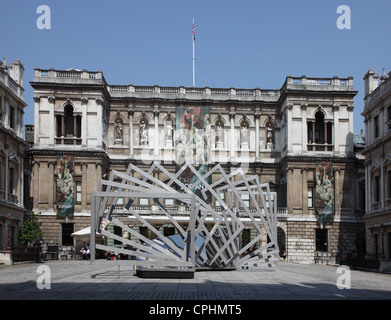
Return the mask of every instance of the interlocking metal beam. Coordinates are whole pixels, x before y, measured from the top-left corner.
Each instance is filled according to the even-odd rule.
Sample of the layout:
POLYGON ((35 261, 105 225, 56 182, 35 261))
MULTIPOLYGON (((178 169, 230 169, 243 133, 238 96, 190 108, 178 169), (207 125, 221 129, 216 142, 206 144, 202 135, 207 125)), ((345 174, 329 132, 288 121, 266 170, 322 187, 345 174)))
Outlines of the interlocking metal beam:
POLYGON ((126 262, 131 265, 160 268, 166 267, 185 268, 205 267, 218 268, 234 267, 239 269, 259 267, 263 265, 273 265, 278 258, 276 193, 270 191, 269 184, 259 183, 259 176, 246 177, 240 168, 229 174, 225 173, 222 167, 218 164, 202 175, 190 164, 184 165, 176 174, 172 174, 156 161, 146 172, 131 164, 125 173, 113 170, 108 180, 100 180, 98 191, 91 194, 91 245, 92 253, 91 262, 95 260, 95 249, 118 252, 133 257, 126 262), (114 208, 120 198, 126 203, 125 208, 132 223, 146 226, 153 236, 153 240, 145 236, 138 230, 129 226, 114 215, 114 208), (174 199, 180 204, 189 208, 189 218, 180 220, 159 199, 174 199), (176 236, 165 236, 157 227, 150 215, 162 217, 176 229, 176 236), (134 206, 140 198, 151 198, 156 209, 148 215, 138 212, 134 206), (131 249, 95 244, 95 232, 131 247, 131 249), (131 235, 131 240, 100 228, 104 219, 126 231, 131 235), (243 246, 240 237, 246 227, 252 227, 256 234, 253 239, 243 246), (193 183, 187 186, 179 179, 184 170, 190 170, 193 176, 193 183), (163 182, 155 178, 152 173, 157 172, 167 175, 167 180, 163 182), (247 195, 253 206, 250 211, 241 195, 247 195), (218 201, 221 210, 216 210, 210 203, 214 200, 218 201), (263 240, 267 234, 268 242, 258 248, 254 247, 263 240), (208 182, 213 176, 222 176, 213 182, 208 182), (227 196, 223 200, 219 194, 223 190, 227 196), (200 193, 196 194, 192 191, 196 188, 201 188, 200 193), (139 179, 132 176, 139 175, 139 179))

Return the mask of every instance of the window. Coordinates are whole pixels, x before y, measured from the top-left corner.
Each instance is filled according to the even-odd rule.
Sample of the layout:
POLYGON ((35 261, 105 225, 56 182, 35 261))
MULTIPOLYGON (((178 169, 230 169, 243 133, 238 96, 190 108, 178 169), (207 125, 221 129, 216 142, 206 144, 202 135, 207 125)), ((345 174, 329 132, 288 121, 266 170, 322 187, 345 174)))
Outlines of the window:
POLYGON ((14 193, 14 189, 15 185, 14 182, 15 170, 12 166, 10 169, 9 167, 9 188, 8 192, 9 194, 13 194, 14 193))
POLYGON ((313 188, 314 187, 308 187, 307 193, 308 195, 308 208, 312 208, 314 207, 313 188))
POLYGON ((62 234, 62 246, 73 246, 73 238, 71 235, 74 231, 74 225, 71 223, 63 223, 61 224, 62 234))
POLYGON ((391 170, 387 172, 388 182, 388 198, 391 198, 391 170))
MULTIPOLYGON (((113 233, 118 236, 121 237, 122 237, 122 228, 117 226, 114 226, 113 229, 113 233)), ((118 240, 114 239, 114 245, 118 245, 116 246, 122 245, 122 242, 118 240)))
POLYGON ((11 129, 15 129, 15 123, 14 116, 15 118, 14 112, 15 114, 15 109, 12 107, 10 107, 9 118, 9 126, 11 129))
POLYGON ((328 230, 326 229, 316 229, 316 251, 323 252, 328 252, 328 230))
POLYGON ((76 202, 82 203, 80 202, 82 201, 81 194, 82 192, 81 181, 76 181, 76 202))
POLYGON ((379 176, 375 176, 374 179, 374 186, 373 184, 374 191, 373 189, 374 195, 374 199, 373 197, 374 202, 379 202, 380 200, 380 183, 379 176))
POLYGON ((64 114, 58 115, 56 117, 56 123, 57 127, 56 132, 57 138, 63 137, 69 139, 67 140, 61 139, 57 139, 57 143, 70 144, 74 143, 79 144, 81 143, 81 116, 74 113, 74 109, 71 105, 67 105, 64 109, 64 114), (80 138, 76 140, 74 138, 80 138))
POLYGON ((174 199, 170 198, 166 198, 165 201, 165 205, 174 205, 174 199))
POLYGON ((168 236, 175 235, 175 227, 164 227, 163 230, 163 234, 164 236, 168 236))
MULTIPOLYGON (((120 199, 119 197, 116 204, 119 205, 123 205, 124 200, 123 200, 122 196, 120 199)), ((119 192, 119 188, 117 187, 115 187, 114 190, 114 192, 119 192)))
POLYGON ((245 206, 247 207, 251 207, 250 206, 249 194, 242 194, 241 197, 245 206))
POLYGON ((374 118, 374 135, 376 139, 379 135, 379 118, 380 117, 376 116, 374 118))
POLYGON ((140 205, 148 205, 149 203, 148 198, 140 198, 140 205))
MULTIPOLYGON (((224 194, 225 196, 224 191, 221 190, 219 193, 219 195, 222 200, 223 202, 224 200, 224 194)), ((220 202, 216 200, 216 206, 221 206, 220 202)))

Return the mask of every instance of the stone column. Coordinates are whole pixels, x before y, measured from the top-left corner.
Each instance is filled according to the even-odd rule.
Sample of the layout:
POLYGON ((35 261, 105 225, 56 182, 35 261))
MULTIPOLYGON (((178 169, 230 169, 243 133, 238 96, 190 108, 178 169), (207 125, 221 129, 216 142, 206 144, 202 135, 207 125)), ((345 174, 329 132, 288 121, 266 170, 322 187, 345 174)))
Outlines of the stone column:
POLYGON ((292 130, 291 125, 292 127, 292 114, 293 104, 289 103, 287 106, 286 110, 287 114, 287 153, 293 152, 292 151, 292 147, 291 142, 292 144, 292 139, 291 137, 293 133, 292 130))
POLYGON ((100 127, 96 128, 97 132, 97 137, 96 135, 97 141, 97 146, 99 146, 103 147, 103 139, 102 134, 103 136, 103 127, 102 129, 103 123, 103 116, 105 105, 103 99, 99 98, 97 100, 96 98, 97 110, 97 116, 98 122, 100 125, 100 127))
POLYGON ((87 178, 88 180, 87 169, 88 165, 87 163, 83 163, 81 164, 82 172, 82 180, 81 184, 82 190, 82 209, 87 209, 87 182, 88 184, 87 178))
POLYGON ((302 198, 302 207, 303 213, 308 213, 308 195, 307 176, 307 170, 308 169, 304 168, 301 170, 302 176, 302 191, 303 189, 302 198))
POLYGON ((333 105, 334 119, 334 130, 333 134, 334 144, 334 151, 335 153, 339 153, 340 152, 339 145, 339 105, 333 105))
POLYGON ((134 147, 133 138, 133 124, 134 118, 133 120, 134 112, 134 108, 132 104, 128 105, 128 110, 129 128, 129 154, 132 159, 134 150, 133 152, 134 147))
POLYGON ((55 121, 54 110, 55 97, 54 96, 50 96, 48 97, 49 107, 49 116, 50 120, 49 125, 49 143, 47 144, 54 146, 54 140, 55 132, 54 125, 55 121))
POLYGON ((231 160, 235 159, 235 152, 236 154, 235 145, 235 133, 234 128, 235 112, 235 108, 231 106, 229 114, 230 124, 230 156, 231 160))
POLYGON ((159 105, 157 104, 155 104, 153 112, 154 116, 154 156, 156 160, 157 160, 159 153, 159 140, 158 142, 159 136, 158 132, 159 112, 159 105))
POLYGON ((294 187, 293 182, 293 174, 294 168, 287 168, 287 200, 288 214, 294 213, 293 212, 293 208, 291 194, 293 197, 293 191, 294 187))
POLYGON ((260 114, 260 109, 258 106, 255 111, 254 118, 255 116, 255 127, 256 131, 255 136, 256 134, 255 141, 255 160, 258 161, 260 160, 259 153, 260 146, 260 142, 259 135, 260 137, 259 128, 259 121, 261 113, 260 114))
POLYGON ((82 111, 81 130, 82 146, 86 146, 87 144, 87 114, 88 102, 88 98, 82 97, 84 98, 81 98, 82 111))
POLYGON ((301 105, 302 115, 302 151, 304 152, 308 151, 307 148, 308 141, 307 130, 308 130, 307 125, 307 119, 306 114, 308 105, 307 104, 303 104, 301 105))
POLYGON ((48 208, 54 210, 54 206, 55 194, 56 191, 54 185, 54 172, 55 162, 51 161, 52 162, 48 162, 49 174, 48 180, 49 186, 49 187, 48 208))
POLYGON ((39 120, 40 122, 39 113, 40 101, 40 97, 35 96, 33 99, 34 99, 34 120, 34 144, 39 144, 39 120))
POLYGON ((37 162, 33 162, 33 208, 38 208, 39 196, 39 168, 40 164, 37 162))

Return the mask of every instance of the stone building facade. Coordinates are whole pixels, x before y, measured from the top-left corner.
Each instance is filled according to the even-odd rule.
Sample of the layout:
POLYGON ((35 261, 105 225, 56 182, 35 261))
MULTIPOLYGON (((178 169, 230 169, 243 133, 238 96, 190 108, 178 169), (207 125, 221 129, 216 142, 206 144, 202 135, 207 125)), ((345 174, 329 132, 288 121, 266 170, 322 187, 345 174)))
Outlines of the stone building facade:
POLYGON ((365 158, 366 194, 366 211, 364 216, 366 227, 366 245, 367 259, 376 263, 381 271, 391 271, 391 87, 390 72, 387 77, 384 71, 379 80, 379 75, 371 69, 366 74, 364 78, 365 86, 364 110, 362 114, 365 118, 366 143, 364 152, 365 158))
MULTIPOLYGON (((307 263, 318 261, 328 264, 337 261, 341 253, 355 250, 356 235, 363 231, 362 215, 364 179, 363 162, 355 149, 353 127, 354 91, 352 78, 313 78, 288 76, 280 89, 199 88, 121 85, 111 85, 106 82, 101 71, 93 72, 85 70, 48 70, 36 69, 33 82, 35 107, 34 142, 31 152, 33 160, 33 210, 40 213, 46 240, 63 246, 74 245, 69 234, 90 225, 90 196, 97 188, 99 179, 107 177, 112 170, 125 172, 130 162, 147 171, 152 161, 158 161, 174 174, 183 163, 190 162, 199 165, 206 161, 208 165, 220 163, 228 173, 240 166, 249 175, 259 175, 261 183, 268 182, 272 191, 277 192, 279 247, 286 251, 289 260, 307 263), (70 214, 59 212, 66 207, 64 198, 59 202, 59 177, 70 170, 73 174, 74 203, 70 214), (205 134, 200 141, 204 141, 203 149, 187 148, 185 127, 191 123, 196 137, 200 132, 201 125, 205 134), (202 117, 203 124, 195 124, 202 117)), ((139 211, 151 213, 153 209, 147 199, 140 199, 139 211)), ((119 205, 117 213, 125 219, 126 211, 119 205)), ((253 229, 243 233, 242 238, 251 237, 253 229)), ((164 228, 156 216, 153 222, 164 228)), ((167 205, 176 205, 168 199, 167 205)))
POLYGON ((24 68, 20 61, 16 59, 7 66, 6 61, 0 64, 0 263, 11 264, 11 248, 19 245, 18 236, 22 226, 25 211, 23 199, 24 199, 24 150, 26 146, 23 133, 23 121, 24 109, 27 105, 24 100, 23 76, 24 68))

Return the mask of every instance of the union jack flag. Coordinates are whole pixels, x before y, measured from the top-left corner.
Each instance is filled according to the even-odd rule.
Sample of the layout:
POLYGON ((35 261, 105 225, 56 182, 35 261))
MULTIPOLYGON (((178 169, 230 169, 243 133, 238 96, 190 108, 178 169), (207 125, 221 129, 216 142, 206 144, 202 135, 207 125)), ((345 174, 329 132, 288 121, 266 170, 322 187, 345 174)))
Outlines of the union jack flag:
POLYGON ((194 18, 193 21, 193 41, 195 41, 195 29, 194 18))

